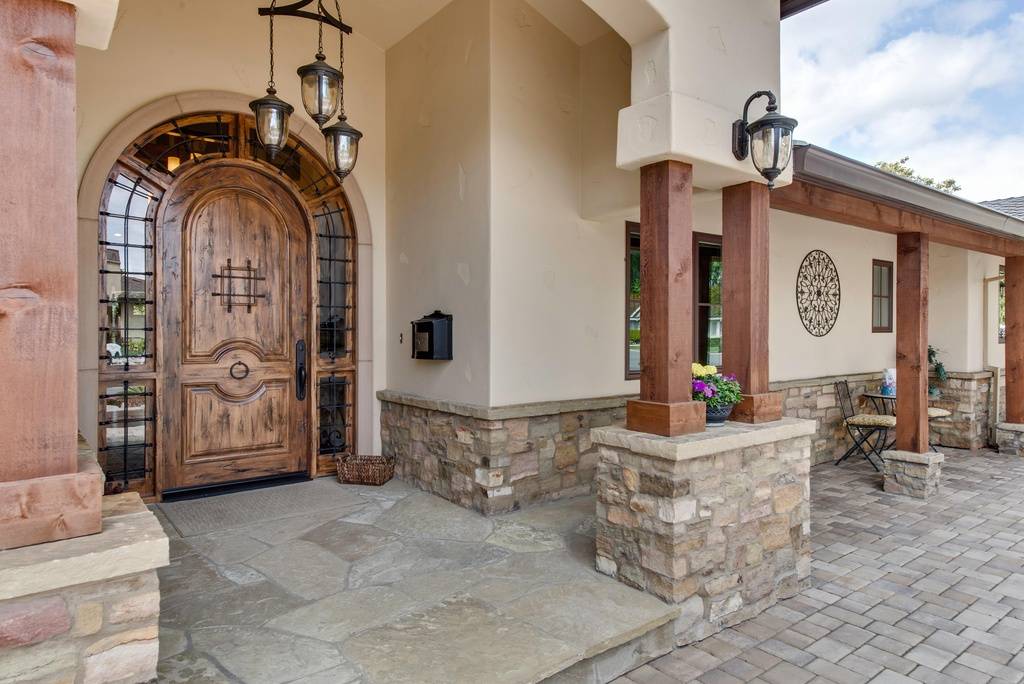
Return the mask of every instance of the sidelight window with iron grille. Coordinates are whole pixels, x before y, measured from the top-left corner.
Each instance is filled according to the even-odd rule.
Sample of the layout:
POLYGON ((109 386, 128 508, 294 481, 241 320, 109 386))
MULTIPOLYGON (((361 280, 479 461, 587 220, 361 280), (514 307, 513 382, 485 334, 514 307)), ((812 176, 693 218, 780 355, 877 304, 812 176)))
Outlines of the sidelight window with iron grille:
POLYGON ((317 232, 318 249, 318 309, 319 353, 332 361, 350 355, 352 350, 354 310, 354 244, 345 215, 346 209, 342 204, 335 202, 326 202, 314 214, 317 232))
POLYGON ((352 439, 351 424, 352 407, 351 398, 351 384, 349 376, 339 376, 333 373, 319 378, 318 387, 319 434, 319 455, 324 456, 333 456, 351 452, 352 439))
POLYGON ((159 198, 156 190, 137 175, 133 175, 126 169, 117 169, 109 178, 99 219, 100 276, 100 361, 108 368, 126 371, 152 366, 154 242, 154 214, 159 198))
POLYGON ((153 381, 134 381, 124 380, 120 382, 101 383, 99 401, 98 459, 106 474, 106 493, 114 493, 130 489, 133 481, 145 481, 153 471, 155 409, 153 381))

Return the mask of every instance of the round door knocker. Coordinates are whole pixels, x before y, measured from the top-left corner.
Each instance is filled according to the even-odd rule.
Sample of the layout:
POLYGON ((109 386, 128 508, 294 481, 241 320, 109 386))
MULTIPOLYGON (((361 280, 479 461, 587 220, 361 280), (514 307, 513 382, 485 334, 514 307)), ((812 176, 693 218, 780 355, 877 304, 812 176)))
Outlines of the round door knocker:
POLYGON ((244 362, 238 361, 230 366, 229 373, 233 379, 240 380, 246 378, 249 374, 249 368, 244 362))

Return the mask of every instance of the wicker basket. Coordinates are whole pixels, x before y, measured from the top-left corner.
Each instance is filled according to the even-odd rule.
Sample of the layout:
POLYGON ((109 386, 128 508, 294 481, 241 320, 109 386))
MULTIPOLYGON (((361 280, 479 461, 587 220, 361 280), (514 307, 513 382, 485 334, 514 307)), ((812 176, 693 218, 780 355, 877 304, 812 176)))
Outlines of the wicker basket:
POLYGON ((348 455, 340 455, 335 458, 337 466, 338 481, 344 484, 351 484, 380 486, 389 481, 394 475, 395 459, 390 457, 367 455, 362 456, 348 455))

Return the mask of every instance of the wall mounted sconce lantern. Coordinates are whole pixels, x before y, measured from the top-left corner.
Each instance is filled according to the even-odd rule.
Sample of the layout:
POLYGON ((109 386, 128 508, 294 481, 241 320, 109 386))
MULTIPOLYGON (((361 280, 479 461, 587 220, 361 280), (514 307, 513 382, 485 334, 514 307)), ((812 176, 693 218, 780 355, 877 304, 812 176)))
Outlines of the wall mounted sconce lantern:
POLYGON ((736 120, 733 125, 733 154, 739 161, 751 156, 754 166, 768 182, 768 188, 774 187, 774 181, 788 165, 792 157, 793 145, 793 131, 798 124, 797 120, 779 114, 776 96, 770 91, 758 91, 749 97, 744 105, 742 119, 736 120), (768 103, 765 116, 748 124, 748 111, 752 102, 761 97, 768 97, 768 103))
POLYGON ((259 16, 269 16, 270 32, 269 48, 270 56, 270 77, 266 96, 249 103, 256 117, 256 134, 271 161, 288 139, 288 117, 295 111, 291 105, 277 97, 274 80, 274 16, 291 16, 318 21, 318 46, 314 62, 297 68, 297 73, 300 78, 300 91, 304 108, 325 134, 326 154, 330 168, 341 180, 351 172, 357 160, 358 143, 363 134, 348 124, 344 109, 344 36, 351 33, 351 27, 342 22, 339 1, 334 1, 336 17, 327 11, 322 0, 300 0, 281 7, 277 7, 277 0, 271 0, 270 7, 258 9, 259 16), (323 49, 323 29, 325 23, 339 31, 339 69, 328 64, 323 49), (324 125, 339 111, 339 121, 325 130, 324 125), (316 1, 316 13, 302 9, 316 1))

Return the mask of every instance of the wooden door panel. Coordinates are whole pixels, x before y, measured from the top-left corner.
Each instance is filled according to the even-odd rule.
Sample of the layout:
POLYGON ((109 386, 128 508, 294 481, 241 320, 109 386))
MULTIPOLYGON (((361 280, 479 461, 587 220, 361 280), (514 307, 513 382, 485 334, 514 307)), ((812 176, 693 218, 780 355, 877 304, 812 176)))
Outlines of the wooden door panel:
POLYGON ((290 446, 288 413, 290 382, 284 379, 261 384, 253 393, 239 396, 228 394, 217 384, 189 384, 182 387, 183 402, 184 432, 191 437, 185 443, 184 462, 222 458, 246 458, 250 456, 287 452, 290 446))
POLYGON ((160 265, 158 346, 160 361, 158 383, 160 411, 158 487, 163 490, 307 471, 309 464, 309 400, 297 397, 295 370, 296 341, 306 338, 309 322, 308 252, 310 225, 309 213, 295 193, 259 164, 235 159, 206 162, 175 182, 158 215, 160 265))
POLYGON ((289 355, 290 299, 285 289, 291 261, 289 235, 282 216, 265 198, 241 189, 228 188, 208 194, 193 208, 183 248, 184 270, 186 274, 184 306, 188 309, 185 330, 184 362, 207 362, 231 348, 247 348, 264 360, 287 359, 289 355))

